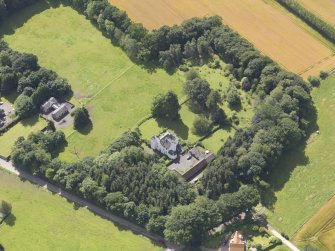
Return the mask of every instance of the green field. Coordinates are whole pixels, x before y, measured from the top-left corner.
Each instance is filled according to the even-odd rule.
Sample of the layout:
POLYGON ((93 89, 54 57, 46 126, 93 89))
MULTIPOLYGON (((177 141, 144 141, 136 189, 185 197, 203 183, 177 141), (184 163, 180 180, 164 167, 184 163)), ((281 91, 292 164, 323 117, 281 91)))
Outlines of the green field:
POLYGON ((183 78, 177 74, 170 76, 162 70, 151 72, 132 63, 121 49, 112 45, 110 41, 106 38, 87 20, 69 7, 50 8, 44 1, 27 8, 11 17, 1 29, 4 34, 4 40, 8 42, 11 48, 20 51, 32 53, 38 56, 40 65, 55 71, 62 77, 67 78, 74 92, 71 102, 77 105, 82 102, 88 106, 93 122, 93 128, 81 134, 75 131, 70 127, 65 130, 69 144, 65 152, 61 154, 61 159, 72 160, 76 157, 82 157, 88 155, 96 155, 115 138, 128 129, 133 127, 138 121, 149 114, 152 98, 155 94, 172 89, 179 95, 181 94, 183 78))
POLYGON ((314 133, 307 142, 307 147, 301 147, 286 155, 276 169, 271 175, 270 182, 273 186, 272 193, 269 192, 267 199, 269 210, 267 214, 269 222, 280 231, 282 231, 291 236, 325 204, 329 198, 333 196, 335 192, 335 156, 334 152, 335 138, 335 102, 335 76, 333 75, 326 80, 322 82, 320 87, 313 90, 312 94, 317 110, 318 117, 317 122, 321 134, 314 133))
POLYGON ((69 250, 74 251, 78 250, 82 251, 103 250, 163 250, 144 237, 139 236, 108 221, 103 219, 84 208, 78 207, 60 196, 56 195, 26 181, 22 181, 16 176, 0 171, 0 198, 11 203, 13 208, 13 214, 8 221, 0 226, 0 241, 7 251, 15 251, 20 250, 24 251, 69 250))
POLYGON ((47 126, 47 122, 43 119, 41 117, 40 119, 38 115, 35 115, 34 117, 27 119, 21 121, 8 131, 3 134, 0 138, 0 155, 5 156, 3 157, 8 157, 10 154, 15 141, 21 136, 26 137, 32 132, 36 132, 41 130, 42 129, 47 126))

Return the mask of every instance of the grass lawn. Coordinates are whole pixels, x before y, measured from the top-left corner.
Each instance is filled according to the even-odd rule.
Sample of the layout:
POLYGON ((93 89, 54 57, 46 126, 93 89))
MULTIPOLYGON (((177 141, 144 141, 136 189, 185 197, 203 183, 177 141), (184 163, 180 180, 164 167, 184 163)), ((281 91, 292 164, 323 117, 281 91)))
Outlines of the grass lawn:
POLYGON ((270 184, 272 184, 272 190, 268 195, 267 201, 269 208, 267 214, 269 222, 280 231, 282 231, 291 236, 325 204, 329 198, 333 196, 335 192, 335 156, 334 152, 335 138, 335 106, 334 102, 335 98, 335 76, 333 75, 326 80, 322 82, 320 87, 313 90, 312 94, 317 110, 318 116, 317 123, 321 134, 315 134, 311 136, 306 147, 301 147, 286 155, 276 169, 270 176, 270 184))
POLYGON ((4 40, 8 42, 11 48, 20 51, 32 53, 38 56, 40 65, 56 71, 60 76, 68 79, 74 92, 71 102, 77 105, 83 102, 88 107, 93 121, 93 127, 81 133, 75 131, 70 127, 65 129, 69 144, 64 153, 61 154, 61 158, 70 161, 77 157, 97 154, 115 138, 129 128, 133 127, 138 121, 149 114, 152 97, 158 93, 171 89, 181 96, 183 76, 177 74, 170 76, 162 70, 151 72, 132 63, 121 49, 112 45, 110 41, 106 38, 87 20, 69 7, 62 7, 51 8, 42 0, 37 4, 27 8, 11 17, 0 30, 4 35, 4 40))
POLYGON ((41 117, 40 119, 38 115, 35 115, 34 117, 20 121, 20 122, 6 132, 1 136, 0 137, 0 155, 6 157, 10 155, 12 147, 17 139, 17 138, 21 136, 26 137, 32 132, 36 132, 42 129, 46 126, 47 126, 47 122, 43 119, 41 117))
POLYGON ((66 199, 47 191, 27 181, 22 181, 16 176, 0 171, 0 198, 11 203, 13 208, 13 214, 8 221, 0 226, 0 237, 1 243, 7 251, 28 250, 40 251, 53 250, 69 250, 73 251, 78 250, 144 250, 162 250, 162 248, 154 245, 151 241, 144 237, 135 234, 95 215, 86 209, 77 207, 73 204, 66 201, 66 199))
POLYGON ((211 135, 207 138, 202 141, 203 146, 207 149, 215 153, 217 153, 224 144, 229 136, 233 136, 235 132, 235 129, 231 127, 232 128, 222 129, 221 129, 217 131, 213 134, 211 135))

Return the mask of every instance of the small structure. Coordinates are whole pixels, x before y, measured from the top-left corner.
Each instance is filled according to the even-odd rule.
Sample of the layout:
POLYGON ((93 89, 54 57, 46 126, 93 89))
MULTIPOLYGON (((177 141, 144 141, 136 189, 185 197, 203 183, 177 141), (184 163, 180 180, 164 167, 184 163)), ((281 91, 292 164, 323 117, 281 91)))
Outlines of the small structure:
POLYGON ((178 176, 180 176, 186 180, 189 180, 204 169, 215 157, 216 156, 212 153, 208 151, 203 151, 196 147, 193 147, 193 148, 188 151, 187 151, 181 155, 178 159, 174 160, 173 163, 167 168, 169 169, 176 172, 178 176))
POLYGON ((177 158, 182 149, 181 145, 179 143, 179 139, 174 135, 169 132, 165 132, 161 137, 157 136, 153 136, 151 139, 151 148, 158 151, 167 156, 171 159, 173 160, 177 158))
POLYGON ((243 238, 243 237, 237 230, 234 234, 233 238, 230 240, 229 245, 229 251, 245 251, 246 243, 243 238))
POLYGON ((52 97, 42 105, 41 106, 40 108, 42 113, 46 115, 52 112, 51 114, 52 118, 56 121, 59 121, 69 113, 68 107, 67 106, 64 102, 64 104, 60 104, 54 97, 52 97))

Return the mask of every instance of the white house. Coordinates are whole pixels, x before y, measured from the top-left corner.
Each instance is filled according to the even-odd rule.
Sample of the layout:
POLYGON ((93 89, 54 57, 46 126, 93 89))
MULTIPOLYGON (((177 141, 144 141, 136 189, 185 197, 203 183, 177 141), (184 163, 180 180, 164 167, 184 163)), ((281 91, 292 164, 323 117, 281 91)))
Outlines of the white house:
POLYGON ((181 146, 179 143, 179 139, 175 136, 169 132, 165 132, 161 137, 157 136, 153 136, 151 139, 151 148, 158 151, 167 156, 171 159, 176 159, 181 151, 181 146))

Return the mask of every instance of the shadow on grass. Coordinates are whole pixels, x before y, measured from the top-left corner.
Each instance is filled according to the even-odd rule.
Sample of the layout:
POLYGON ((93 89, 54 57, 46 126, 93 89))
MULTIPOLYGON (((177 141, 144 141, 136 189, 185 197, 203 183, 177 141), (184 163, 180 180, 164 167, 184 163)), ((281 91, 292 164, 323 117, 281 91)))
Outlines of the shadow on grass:
POLYGON ((34 115, 33 117, 22 120, 21 123, 24 124, 22 125, 26 127, 27 126, 33 126, 37 123, 39 119, 38 115, 34 115))
POLYGON ((81 134, 84 135, 88 135, 92 130, 93 129, 93 125, 92 121, 88 121, 90 122, 84 127, 76 130, 81 134))
POLYGON ((180 118, 177 120, 171 121, 167 120, 159 119, 156 120, 159 126, 160 127, 169 129, 175 131, 178 136, 184 140, 187 140, 189 135, 189 129, 183 122, 180 118))
POLYGON ((269 190, 265 192, 264 197, 264 201, 266 206, 269 210, 273 210, 273 207, 277 200, 275 192, 282 190, 287 181, 289 180, 292 172, 298 166, 307 166, 309 163, 309 157, 305 155, 305 150, 307 146, 308 139, 311 137, 312 133, 315 133, 319 128, 317 124, 317 111, 314 105, 311 105, 308 109, 307 115, 308 113, 307 119, 309 123, 306 132, 306 137, 305 139, 306 143, 302 144, 291 150, 283 153, 283 156, 278 162, 272 169, 267 178, 267 182, 272 186, 269 190))
POLYGON ((6 21, 0 25, 0 35, 1 39, 4 35, 9 35, 14 34, 16 29, 21 27, 32 17, 42 12, 51 7, 49 3, 45 1, 39 1, 37 3, 24 8, 16 13, 17 14, 12 14, 6 21))
POLYGON ((11 212, 10 214, 5 217, 5 218, 0 221, 0 225, 4 223, 9 226, 14 226, 15 224, 16 218, 11 212))

